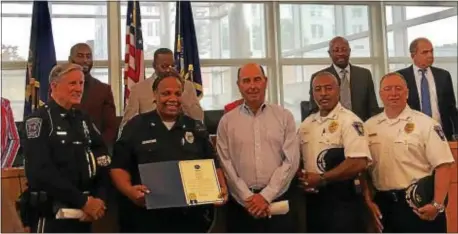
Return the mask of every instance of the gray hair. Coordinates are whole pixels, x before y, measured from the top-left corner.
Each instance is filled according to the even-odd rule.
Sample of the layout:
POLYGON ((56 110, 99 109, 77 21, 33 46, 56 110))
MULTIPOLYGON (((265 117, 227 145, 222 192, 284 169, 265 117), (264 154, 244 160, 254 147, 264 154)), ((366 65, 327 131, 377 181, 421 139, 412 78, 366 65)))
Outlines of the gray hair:
POLYGON ((83 72, 83 68, 80 65, 72 63, 66 63, 62 64, 59 64, 53 67, 53 68, 50 73, 49 78, 49 83, 56 82, 58 82, 61 78, 63 76, 75 70, 83 72))
POLYGON ((332 73, 327 71, 321 71, 317 73, 316 73, 313 78, 312 81, 312 88, 313 86, 313 81, 318 78, 325 76, 328 76, 333 78, 334 79, 337 86, 341 86, 340 85, 339 79, 332 73))
POLYGON ((382 88, 382 82, 387 78, 392 76, 396 76, 401 78, 406 87, 407 87, 407 83, 404 77, 401 73, 397 72, 391 72, 386 74, 380 79, 379 86, 380 91, 382 88))
POLYGON ((424 37, 420 37, 415 39, 410 43, 409 48, 409 52, 412 54, 416 53, 418 44, 419 42, 424 41, 431 43, 430 40, 424 37))

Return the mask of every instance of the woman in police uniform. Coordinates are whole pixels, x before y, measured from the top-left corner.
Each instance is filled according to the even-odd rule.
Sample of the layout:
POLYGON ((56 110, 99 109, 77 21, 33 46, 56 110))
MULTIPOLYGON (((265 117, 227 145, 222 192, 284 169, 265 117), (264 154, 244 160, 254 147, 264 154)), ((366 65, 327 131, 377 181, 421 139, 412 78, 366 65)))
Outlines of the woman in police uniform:
MULTIPOLYGON (((182 114, 180 101, 183 88, 183 79, 175 72, 170 72, 157 77, 153 84, 153 89, 157 107, 155 111, 137 115, 124 126, 122 133, 115 145, 112 163, 111 176, 115 185, 122 195, 120 205, 120 227, 122 232, 208 232, 214 217, 208 217, 208 212, 213 213, 214 206, 208 205, 189 208, 172 208, 153 210, 146 210, 145 205, 144 194, 156 188, 146 188, 141 182, 138 168, 138 164, 178 160, 215 159, 215 151, 209 139, 208 133, 201 122, 182 114), (184 145, 183 140, 190 131, 194 136, 194 140, 184 145)), ((222 171, 217 169, 223 197, 227 200, 227 189, 222 171)))

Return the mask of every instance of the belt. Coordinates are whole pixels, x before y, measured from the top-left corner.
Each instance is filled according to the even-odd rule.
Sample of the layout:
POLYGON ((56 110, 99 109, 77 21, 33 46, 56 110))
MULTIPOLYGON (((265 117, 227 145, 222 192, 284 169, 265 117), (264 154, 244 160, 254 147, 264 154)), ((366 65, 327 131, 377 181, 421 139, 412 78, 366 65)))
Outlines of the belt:
POLYGON ((381 191, 377 191, 376 195, 378 195, 385 199, 387 199, 393 202, 397 202, 402 200, 406 200, 405 199, 406 192, 405 194, 406 189, 403 189, 399 190, 395 190, 381 191))
POLYGON ((264 188, 258 189, 260 188, 249 188, 249 189, 251 192, 256 194, 261 192, 264 188))

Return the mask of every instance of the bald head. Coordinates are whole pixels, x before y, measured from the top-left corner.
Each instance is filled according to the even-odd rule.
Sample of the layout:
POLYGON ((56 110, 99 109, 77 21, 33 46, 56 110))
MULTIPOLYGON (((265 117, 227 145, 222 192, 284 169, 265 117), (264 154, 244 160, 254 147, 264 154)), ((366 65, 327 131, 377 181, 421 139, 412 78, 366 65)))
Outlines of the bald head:
POLYGON ((237 84, 240 91, 244 99, 248 106, 254 110, 256 110, 264 103, 265 99, 265 94, 267 86, 267 78, 262 67, 258 64, 254 63, 250 63, 241 67, 238 71, 238 75, 237 84))
POLYGON ((351 51, 348 40, 342 37, 338 36, 332 39, 329 43, 329 47, 328 52, 330 57, 335 65, 343 69, 347 67, 349 63, 350 53, 351 51))
POLYGON ((93 64, 93 60, 91 47, 88 44, 84 43, 78 43, 71 47, 70 51, 69 62, 77 64, 83 67, 83 71, 85 74, 89 74, 92 68, 93 64))

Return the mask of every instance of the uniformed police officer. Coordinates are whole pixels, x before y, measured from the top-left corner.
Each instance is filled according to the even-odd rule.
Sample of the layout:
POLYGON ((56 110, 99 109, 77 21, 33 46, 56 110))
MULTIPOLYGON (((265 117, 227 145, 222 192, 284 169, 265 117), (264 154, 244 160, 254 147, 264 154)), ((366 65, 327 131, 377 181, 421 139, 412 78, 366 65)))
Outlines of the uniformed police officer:
POLYGON ((360 190, 358 174, 364 171, 371 159, 362 121, 353 113, 342 106, 339 102, 339 86, 336 77, 328 72, 320 72, 315 77, 312 84, 313 90, 313 96, 319 108, 319 112, 308 116, 300 126, 299 133, 302 158, 304 162, 304 172, 299 178, 303 183, 306 194, 307 207, 306 211, 306 226, 308 232, 366 232, 366 226, 363 218, 365 209, 363 196, 360 190), (333 156, 341 157, 340 163, 326 171, 326 160, 320 157, 328 152, 340 152, 333 156))
POLYGON ((399 73, 391 73, 384 76, 380 82, 380 95, 385 107, 384 112, 369 119, 365 124, 369 138, 370 149, 374 161, 370 168, 373 184, 377 191, 373 203, 369 193, 367 199, 373 212, 374 216, 378 218, 379 228, 386 232, 446 232, 446 218, 444 212, 445 207, 444 202, 449 189, 451 174, 451 165, 454 161, 451 151, 439 123, 420 112, 413 110, 407 105, 408 89, 404 79, 399 73), (422 207, 411 207, 406 200, 406 188, 413 183, 422 178, 432 175, 435 171, 434 186, 434 199, 422 207))
POLYGON ((91 232, 91 222, 100 218, 104 215, 106 207, 104 201, 106 197, 105 190, 109 180, 107 167, 111 161, 99 132, 85 114, 71 107, 80 103, 83 91, 84 77, 81 66, 74 64, 68 63, 55 66, 50 73, 49 80, 51 91, 51 99, 48 104, 41 107, 25 120, 26 137, 24 149, 25 157, 25 170, 29 188, 29 200, 39 213, 39 219, 32 223, 32 232, 91 232), (83 215, 77 219, 56 219, 56 212, 62 208, 82 209, 83 215))
MULTIPOLYGON (((115 144, 111 174, 114 184, 123 196, 120 203, 120 224, 122 232, 207 232, 213 220, 207 220, 206 212, 213 211, 214 206, 198 206, 186 208, 170 208, 155 210, 146 210, 145 205, 144 195, 155 188, 148 188, 141 183, 138 167, 139 164, 177 160, 212 159, 216 159, 214 149, 211 143, 207 132, 201 121, 195 120, 183 114, 181 110, 181 97, 183 90, 183 81, 177 73, 169 72, 159 76, 154 82, 152 87, 157 105, 157 110, 137 115, 128 122, 123 129, 120 137, 115 144)), ((218 169, 218 178, 222 187, 222 194, 227 201, 227 189, 222 171, 218 169)))

